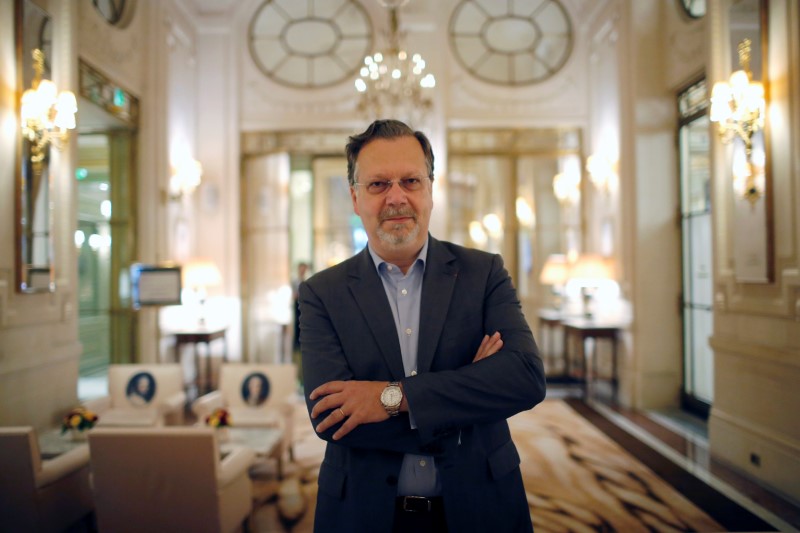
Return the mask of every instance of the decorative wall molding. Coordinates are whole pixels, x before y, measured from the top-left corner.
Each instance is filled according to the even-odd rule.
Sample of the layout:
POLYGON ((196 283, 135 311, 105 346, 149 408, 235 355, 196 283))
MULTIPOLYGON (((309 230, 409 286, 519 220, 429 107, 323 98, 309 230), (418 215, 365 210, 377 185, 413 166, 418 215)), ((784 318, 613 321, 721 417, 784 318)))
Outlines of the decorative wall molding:
POLYGON ((303 152, 315 154, 323 154, 328 153, 342 155, 342 141, 353 132, 342 130, 328 130, 315 133, 307 131, 273 132, 247 132, 242 134, 241 143, 241 149, 243 157, 249 157, 284 151, 289 152, 303 152))
POLYGON ((753 435, 768 441, 773 445, 784 449, 784 451, 795 457, 800 457, 800 441, 786 436, 786 434, 778 433, 767 427, 747 420, 739 416, 733 415, 715 407, 712 410, 711 417, 716 418, 734 429, 753 435))
POLYGON ((275 90, 265 83, 250 79, 245 85, 244 102, 250 102, 247 106, 249 110, 257 109, 260 116, 279 115, 307 115, 354 114, 358 96, 354 89, 337 95, 337 91, 318 91, 314 90, 302 91, 293 90, 290 94, 285 91, 275 90), (282 98, 281 93, 285 93, 282 98))
MULTIPOLYGON (((716 334, 709 338, 709 343, 712 349, 720 356, 744 357, 751 361, 762 362, 779 365, 795 369, 800 369, 800 361, 797 350, 778 348, 766 345, 743 341, 738 338, 733 338, 725 337, 719 334, 716 334)), ((793 328, 793 325, 789 324, 786 328, 793 328)))
POLYGON ((565 109, 569 115, 574 115, 577 109, 579 114, 585 113, 585 98, 579 81, 571 74, 557 76, 551 83, 537 85, 535 89, 527 88, 508 88, 490 87, 469 78, 465 74, 453 78, 446 98, 451 104, 451 110, 456 113, 479 109, 481 115, 514 115, 527 114, 540 116, 544 112, 549 116, 556 113, 562 117, 565 109))

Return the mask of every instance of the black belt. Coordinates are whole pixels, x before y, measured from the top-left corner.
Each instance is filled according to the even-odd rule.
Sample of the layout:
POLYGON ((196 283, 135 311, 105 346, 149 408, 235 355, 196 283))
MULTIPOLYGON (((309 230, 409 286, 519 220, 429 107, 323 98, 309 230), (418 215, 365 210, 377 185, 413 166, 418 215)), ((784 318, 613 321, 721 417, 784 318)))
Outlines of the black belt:
POLYGON ((435 512, 439 512, 443 511, 443 497, 437 497, 404 496, 396 497, 396 509, 407 512, 419 512, 424 513, 435 512))

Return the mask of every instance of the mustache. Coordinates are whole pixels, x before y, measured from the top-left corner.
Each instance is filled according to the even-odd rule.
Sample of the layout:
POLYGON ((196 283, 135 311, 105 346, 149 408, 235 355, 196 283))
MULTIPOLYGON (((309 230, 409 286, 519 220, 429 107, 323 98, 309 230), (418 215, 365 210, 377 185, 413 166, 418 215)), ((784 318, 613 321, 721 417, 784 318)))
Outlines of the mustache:
POLYGON ((388 207, 381 211, 379 215, 379 221, 382 222, 390 218, 401 216, 402 217, 412 217, 416 222, 417 214, 411 207, 407 206, 399 208, 388 207))

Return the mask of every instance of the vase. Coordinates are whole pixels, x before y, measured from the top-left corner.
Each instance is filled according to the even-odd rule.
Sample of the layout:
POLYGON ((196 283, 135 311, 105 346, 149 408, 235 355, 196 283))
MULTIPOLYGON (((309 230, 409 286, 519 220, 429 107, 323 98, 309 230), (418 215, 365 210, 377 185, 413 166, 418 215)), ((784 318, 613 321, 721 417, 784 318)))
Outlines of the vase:
POLYGON ((219 442, 228 442, 230 437, 228 427, 219 427, 216 431, 217 437, 219 442))
POLYGON ((70 429, 70 439, 75 442, 83 442, 87 441, 88 437, 88 431, 72 428, 74 429, 70 429))

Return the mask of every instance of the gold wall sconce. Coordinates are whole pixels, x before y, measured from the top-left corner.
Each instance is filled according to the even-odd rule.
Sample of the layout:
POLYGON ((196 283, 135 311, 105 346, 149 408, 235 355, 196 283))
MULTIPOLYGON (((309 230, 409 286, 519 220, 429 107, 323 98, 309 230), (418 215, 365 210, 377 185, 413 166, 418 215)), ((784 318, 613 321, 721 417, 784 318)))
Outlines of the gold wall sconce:
POLYGON ((764 195, 764 153, 753 154, 753 135, 765 127, 766 105, 765 92, 763 84, 752 80, 752 74, 750 70, 751 44, 750 39, 744 39, 738 46, 739 63, 742 68, 732 73, 729 80, 715 83, 712 90, 710 116, 710 121, 718 123, 718 131, 723 143, 730 143, 737 138, 743 142, 745 151, 743 160, 734 161, 734 185, 737 192, 753 204, 764 195))
POLYGON ((579 172, 569 171, 565 171, 555 175, 553 179, 553 190, 556 197, 563 206, 569 206, 576 205, 580 199, 580 188, 581 178, 579 172))
POLYGON ((586 169, 589 175, 590 180, 596 189, 607 193, 617 188, 618 182, 617 163, 607 156, 603 154, 593 154, 586 159, 586 169))
POLYGON ((65 90, 59 92, 54 82, 43 78, 45 56, 41 49, 34 49, 32 54, 34 74, 31 87, 22 94, 20 115, 22 133, 31 144, 31 161, 34 171, 41 171, 43 162, 47 155, 47 147, 52 144, 59 150, 63 150, 69 138, 69 130, 74 129, 76 125, 75 115, 77 111, 77 104, 75 95, 71 91, 65 90))
POLYGON ((190 197, 201 183, 203 170, 200 162, 194 159, 187 159, 173 167, 173 171, 169 181, 168 196, 171 201, 179 201, 185 197, 190 197))

